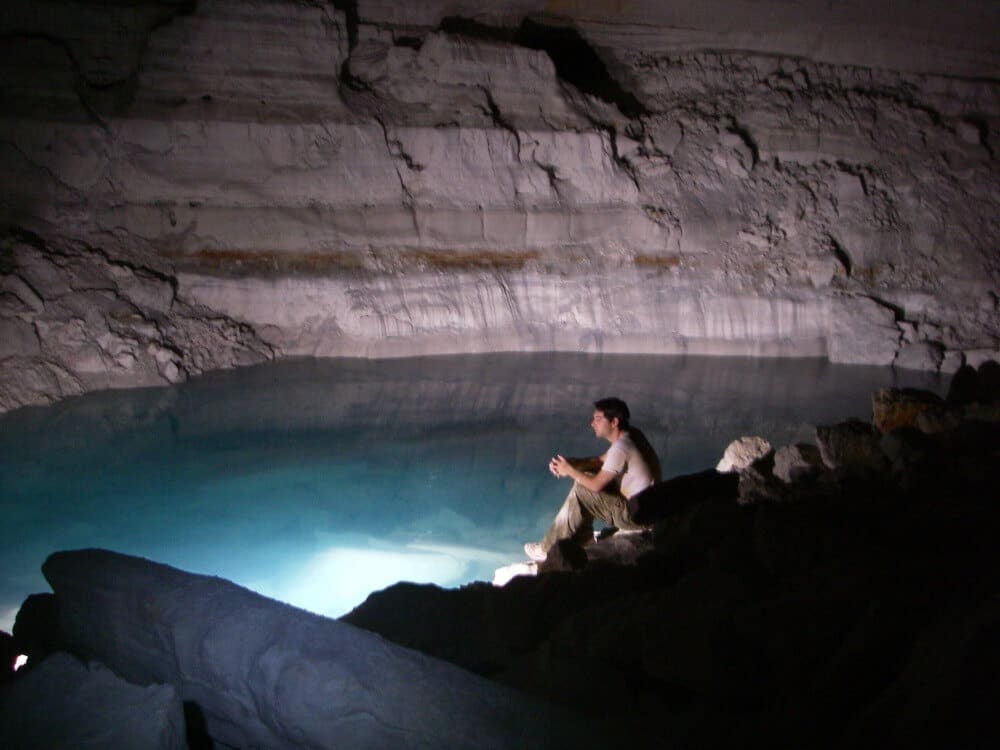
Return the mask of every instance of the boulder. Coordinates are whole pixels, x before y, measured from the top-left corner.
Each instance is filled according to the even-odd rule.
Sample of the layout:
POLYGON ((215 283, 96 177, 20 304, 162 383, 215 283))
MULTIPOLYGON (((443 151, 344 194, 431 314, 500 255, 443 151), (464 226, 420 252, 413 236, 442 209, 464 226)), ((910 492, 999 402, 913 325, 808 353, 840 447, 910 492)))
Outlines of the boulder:
POLYGON ((53 651, 62 650, 59 633, 58 614, 58 606, 54 595, 47 593, 29 595, 22 604, 16 616, 12 631, 13 636, 19 652, 27 655, 32 662, 39 662, 53 651))
POLYGON ((872 424, 880 433, 887 433, 899 427, 914 426, 919 415, 928 411, 941 411, 944 407, 944 401, 933 392, 917 389, 881 389, 872 394, 872 424))
POLYGON ((817 427, 816 434, 818 447, 824 464, 831 469, 844 469, 850 471, 872 471, 879 472, 888 469, 888 462, 879 445, 879 437, 872 425, 855 419, 846 422, 828 426, 817 427))
POLYGON ((493 586, 504 586, 517 577, 564 571, 579 571, 592 562, 599 562, 617 565, 634 565, 641 555, 653 549, 652 533, 647 530, 619 530, 612 527, 603 530, 592 543, 582 546, 570 540, 560 541, 550 550, 546 559, 541 563, 531 562, 515 563, 496 569, 494 573, 493 586))
POLYGON ((803 443, 781 447, 775 452, 773 475, 787 484, 812 476, 824 470, 824 465, 818 447, 814 445, 803 443))
POLYGON ((962 410, 962 419, 966 421, 1000 422, 1000 401, 984 402, 980 402, 966 405, 962 410))
POLYGON ((583 548, 588 564, 597 563, 607 563, 622 566, 634 566, 642 555, 654 549, 653 536, 651 530, 619 530, 605 536, 601 536, 593 543, 583 548))
POLYGON ((977 369, 967 364, 962 366, 953 376, 946 399, 949 405, 962 406, 973 403, 991 403, 1000 400, 1000 363, 993 361, 985 361, 977 369))
POLYGON ((534 572, 527 576, 514 577, 505 587, 473 584, 452 591, 435 585, 401 582, 372 594, 360 605, 339 620, 377 634, 397 644, 452 663, 478 674, 489 675, 535 643, 551 622, 547 610, 558 605, 528 596, 527 592, 534 584, 547 589, 558 576, 537 576, 534 572))
POLYGON ((546 559, 538 565, 538 573, 579 570, 586 566, 588 556, 584 549, 573 540, 566 539, 558 542, 549 550, 546 559))
MULTIPOLYGON (((923 453, 903 478, 913 490, 920 489, 926 493, 928 487, 935 488, 941 497, 953 502, 955 497, 965 492, 975 492, 964 487, 988 486, 997 479, 995 460, 1000 453, 1000 421, 972 420, 960 424, 954 428, 924 434, 924 439, 917 442, 913 449, 923 453)), ((980 501, 988 504, 993 502, 993 496, 984 494, 980 501)))
POLYGON ((493 586, 505 586, 517 577, 559 572, 579 571, 588 565, 596 562, 622 566, 635 565, 640 557, 654 548, 652 532, 648 529, 624 531, 608 526, 595 536, 594 541, 583 546, 571 540, 562 540, 551 548, 546 559, 539 563, 531 561, 510 564, 494 570, 493 586))
POLYGON ((904 478, 908 469, 923 460, 932 448, 931 441, 925 432, 915 427, 899 427, 881 437, 879 445, 883 453, 891 464, 893 473, 904 478))
POLYGON ((567 742, 593 747, 599 740, 581 717, 561 712, 446 663, 393 644, 343 622, 320 617, 268 599, 224 580, 187 573, 142 559, 97 549, 51 554, 42 568, 59 602, 61 631, 71 649, 87 658, 100 660, 126 679, 138 684, 169 683, 185 701, 198 707, 211 740, 229 745, 280 748, 378 747, 383 748, 484 748, 564 747, 567 742))
POLYGON ((917 414, 913 425, 921 431, 929 434, 947 432, 957 428, 964 422, 966 412, 975 412, 980 405, 977 401, 960 406, 938 409, 929 409, 917 414))
MULTIPOLYGON (((766 698, 773 688, 773 671, 768 650, 763 649, 761 640, 751 637, 749 624, 760 617, 760 608, 753 595, 761 593, 747 575, 707 568, 694 571, 689 577, 672 586, 582 611, 560 625, 552 635, 552 649, 571 653, 572 643, 584 644, 592 662, 617 664, 621 672, 633 671, 644 677, 648 689, 672 687, 675 702, 681 695, 689 705, 695 699, 706 699, 747 708, 766 698)), ((625 684, 635 692, 622 691, 634 703, 642 700, 633 678, 625 684)))
POLYGON ((721 472, 741 471, 773 450, 771 444, 765 438, 757 436, 744 436, 730 443, 725 450, 723 457, 716 466, 716 471, 721 472))
POLYGON ((99 663, 84 664, 67 653, 54 653, 32 669, 25 669, 0 697, 0 732, 3 736, 5 750, 108 750, 181 750, 188 747, 185 735, 185 722, 181 700, 172 686, 160 684, 133 685, 123 680, 99 663))
POLYGON ((739 472, 739 483, 738 502, 742 505, 747 505, 763 501, 774 501, 783 499, 786 493, 786 489, 783 483, 774 476, 775 454, 771 451, 756 460, 745 469, 739 472))
POLYGON ((650 525, 674 515, 686 512, 700 503, 715 499, 736 500, 739 480, 735 473, 724 473, 711 469, 698 473, 678 476, 655 484, 633 496, 628 502, 629 516, 634 522, 644 525, 650 525))
POLYGON ((710 562, 714 564, 730 564, 738 568, 752 563, 753 552, 749 540, 749 530, 755 511, 753 507, 745 507, 736 501, 737 476, 731 474, 733 481, 733 496, 708 498, 666 518, 653 527, 656 555, 648 555, 641 561, 665 566, 668 571, 689 569, 710 562))
MULTIPOLYGON (((662 586, 670 577, 657 565, 657 555, 645 555, 633 566, 592 564, 577 572, 514 577, 505 587, 473 584, 455 590, 403 582, 369 596, 367 600, 340 620, 376 633, 396 643, 451 662, 470 670, 497 679, 544 645, 546 637, 558 623, 574 613, 619 600, 626 595, 662 586)), ((705 539, 717 546, 721 544, 718 523, 705 527, 694 546, 692 558, 705 554, 705 539)), ((536 688, 543 675, 536 672, 532 679, 516 684, 527 692, 538 694, 536 688)), ((675 529, 680 538, 689 535, 685 529, 675 529)), ((667 543, 675 536, 668 532, 664 536, 667 543)), ((589 667, 599 670, 599 665, 591 663, 589 667)))
POLYGON ((990 403, 1000 401, 1000 362, 993 360, 988 360, 980 365, 978 370, 979 382, 979 401, 990 403))
POLYGON ((979 378, 977 370, 966 363, 956 371, 952 377, 946 399, 948 405, 962 405, 979 400, 979 378))
POLYGON ((870 544, 866 513, 876 513, 873 497, 877 493, 871 489, 877 485, 869 475, 826 473, 821 481, 808 485, 804 492, 792 494, 786 503, 761 503, 755 506, 751 535, 755 558, 763 569, 776 576, 794 575, 855 555, 870 544))
MULTIPOLYGON (((841 747, 880 746, 976 748, 996 747, 1000 742, 1000 724, 996 721, 994 697, 1000 692, 1000 675, 995 668, 1000 655, 1000 607, 995 602, 984 606, 958 607, 917 633, 901 667, 868 710, 860 713, 845 727, 841 747)), ((885 644, 890 644, 899 637, 899 629, 886 634, 885 644)), ((844 681, 835 688, 853 691, 855 682, 844 681)), ((903 623, 902 613, 896 613, 897 623, 903 623)))

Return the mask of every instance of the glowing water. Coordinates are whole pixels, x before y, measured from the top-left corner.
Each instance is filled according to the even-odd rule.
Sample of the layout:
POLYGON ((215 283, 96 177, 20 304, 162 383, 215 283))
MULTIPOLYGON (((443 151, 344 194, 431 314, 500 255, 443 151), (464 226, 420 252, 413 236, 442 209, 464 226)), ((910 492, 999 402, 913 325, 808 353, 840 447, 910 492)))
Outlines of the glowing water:
POLYGON ((337 616, 360 603, 370 593, 402 579, 451 586, 491 578, 495 567, 522 559, 520 544, 540 536, 569 486, 544 470, 551 454, 590 455, 604 450, 588 430, 592 400, 618 394, 631 404, 634 419, 662 454, 666 476, 713 467, 730 439, 760 433, 778 445, 812 438, 812 426, 853 417, 870 418, 870 391, 893 384, 941 389, 937 378, 881 368, 836 367, 815 359, 794 361, 545 354, 464 356, 382 361, 342 360, 285 362, 203 376, 177 388, 95 393, 46 408, 22 409, 0 418, 0 501, 7 541, 0 549, 0 629, 10 631, 17 608, 29 593, 49 590, 38 568, 54 550, 98 546, 147 557, 192 571, 217 575, 312 611, 337 616))

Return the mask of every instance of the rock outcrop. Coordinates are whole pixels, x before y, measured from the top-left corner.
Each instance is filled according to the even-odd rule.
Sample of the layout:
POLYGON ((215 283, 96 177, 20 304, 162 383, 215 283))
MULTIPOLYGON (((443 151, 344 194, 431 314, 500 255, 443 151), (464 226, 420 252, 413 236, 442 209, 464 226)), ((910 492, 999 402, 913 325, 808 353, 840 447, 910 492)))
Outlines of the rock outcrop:
POLYGON ((998 98, 997 8, 991 2, 849 5, 822 2, 686 3, 406 3, 388 0, 319 4, 282 0, 149 0, 129 4, 17 0, 0 21, 5 108, 0 116, 1 354, 4 409, 97 387, 165 383, 207 367, 227 367, 264 356, 396 355, 505 350, 563 350, 799 356, 946 371, 996 358, 1000 329, 996 157, 998 98), (114 287, 80 284, 80 262, 115 270, 114 287), (91 313, 52 311, 68 287, 91 313), (28 279, 40 262, 19 246, 26 235, 53 267, 28 279), (150 330, 168 308, 180 330, 150 330))
POLYGON ((104 664, 125 680, 140 686, 157 684, 193 706, 211 740, 235 747, 302 748, 375 747, 384 748, 517 748, 598 747, 600 740, 589 720, 505 688, 454 666, 398 646, 356 627, 311 614, 268 599, 220 579, 190 574, 141 559, 99 550, 54 553, 42 568, 56 595, 63 644, 77 654, 104 664))
POLYGON ((774 451, 768 440, 758 436, 745 436, 730 443, 716 467, 718 472, 728 472, 745 469, 774 451))
POLYGON ((169 685, 136 685, 126 682, 98 663, 87 665, 64 653, 55 653, 31 669, 6 691, 0 694, 0 731, 6 750, 105 750, 112 748, 123 750, 186 750, 188 746, 182 704, 177 692, 169 685))
MULTIPOLYGON (((717 748, 764 744, 785 747, 845 748, 867 743, 921 747, 993 745, 999 738, 988 696, 1000 688, 990 664, 996 654, 1000 612, 993 592, 994 548, 1000 520, 994 501, 1000 486, 994 465, 1000 448, 1000 419, 959 417, 947 431, 901 426, 883 433, 856 420, 825 430, 824 459, 816 446, 781 446, 770 461, 758 460, 733 475, 711 471, 674 479, 645 491, 654 548, 627 566, 608 565, 610 556, 596 552, 608 539, 585 547, 589 563, 576 572, 513 577, 503 588, 472 586, 456 591, 401 584, 376 594, 343 619, 524 690, 596 712, 641 730, 634 742, 655 747, 667 737, 681 746, 717 748), (609 687, 595 695, 592 684, 609 687)), ((943 409, 962 416, 969 404, 942 405, 943 409)), ((912 391, 898 394, 905 404, 916 398, 912 391)), ((883 405, 892 394, 880 393, 873 402, 883 405)))

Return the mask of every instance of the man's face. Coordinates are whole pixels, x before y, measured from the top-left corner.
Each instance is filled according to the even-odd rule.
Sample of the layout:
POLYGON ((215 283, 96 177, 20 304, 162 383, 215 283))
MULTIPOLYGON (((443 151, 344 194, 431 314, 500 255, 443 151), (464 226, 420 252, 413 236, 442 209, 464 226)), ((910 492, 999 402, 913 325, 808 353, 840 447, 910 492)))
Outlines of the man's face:
POLYGON ((615 423, 607 419, 603 412, 599 410, 595 410, 592 415, 591 426, 594 431, 596 437, 604 439, 608 438, 615 423))

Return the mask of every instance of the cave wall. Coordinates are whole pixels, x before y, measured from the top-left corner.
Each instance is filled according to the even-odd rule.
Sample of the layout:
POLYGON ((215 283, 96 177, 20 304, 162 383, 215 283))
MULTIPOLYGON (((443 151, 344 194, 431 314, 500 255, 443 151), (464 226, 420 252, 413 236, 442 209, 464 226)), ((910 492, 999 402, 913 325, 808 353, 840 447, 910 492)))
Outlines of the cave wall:
POLYGON ((502 350, 551 350, 827 357, 836 362, 947 370, 997 357, 1000 344, 997 150, 1000 113, 998 6, 988 1, 850 3, 716 0, 698 3, 529 1, 482 4, 464 0, 337 2, 182 0, 18 0, 0 21, 0 232, 0 410, 94 388, 171 383, 205 370, 284 356, 380 356, 502 350))

